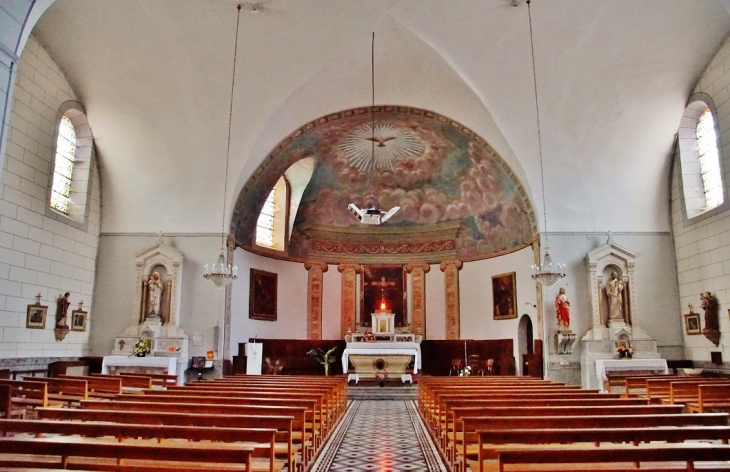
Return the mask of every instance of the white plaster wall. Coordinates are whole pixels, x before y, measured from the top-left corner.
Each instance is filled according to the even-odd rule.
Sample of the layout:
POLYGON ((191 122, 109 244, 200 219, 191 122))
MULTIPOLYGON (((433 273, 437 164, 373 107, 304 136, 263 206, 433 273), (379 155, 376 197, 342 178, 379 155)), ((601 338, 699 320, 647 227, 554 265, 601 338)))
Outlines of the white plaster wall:
POLYGON ((19 61, 9 121, 0 194, 0 335, 0 357, 46 357, 87 355, 89 332, 69 332, 64 341, 56 342, 53 330, 55 323, 56 299, 66 291, 71 292, 71 311, 82 299, 89 314, 88 327, 93 327, 96 310, 92 303, 100 219, 100 188, 97 167, 93 168, 93 181, 87 230, 83 231, 46 216, 47 196, 56 115, 61 104, 76 97, 63 74, 53 60, 34 38, 30 37, 19 61), (34 295, 41 293, 41 303, 49 306, 45 330, 25 328, 27 304, 35 303, 34 295))
MULTIPOLYGON (((239 269, 239 277, 233 284, 231 315, 231 353, 236 354, 239 343, 243 343, 254 337, 280 339, 307 339, 307 294, 308 274, 302 263, 278 260, 253 254, 238 248, 234 254, 235 262, 239 269), (249 288, 251 268, 268 271, 278 274, 277 309, 277 321, 249 320, 249 288)), ((339 276, 335 267, 331 266, 325 275, 324 286, 324 297, 334 296, 333 291, 339 291, 339 280, 332 282, 332 271, 339 276)), ((333 324, 329 312, 323 316, 323 334, 331 332, 333 324)), ((330 302, 323 299, 323 309, 330 306, 330 302)), ((339 338, 339 323, 336 323, 337 333, 334 339, 339 338)), ((338 317, 340 311, 338 302, 336 312, 338 317)))
POLYGON ((525 313, 532 318, 534 338, 540 337, 537 330, 537 313, 533 307, 536 303, 535 283, 532 279, 530 267, 533 262, 532 248, 528 247, 500 257, 465 263, 459 274, 461 322, 460 329, 462 339, 514 339, 514 357, 519 360, 519 351, 517 343, 517 330, 520 317, 525 313), (492 276, 509 272, 516 272, 517 304, 517 318, 509 320, 493 320, 492 276))
MULTIPOLYGON (((95 293, 98 303, 95 311, 99 314, 100 322, 93 326, 90 343, 92 355, 109 355, 113 348, 114 338, 122 334, 127 327, 139 321, 135 297, 135 253, 156 242, 157 235, 123 234, 101 234, 99 246, 99 263, 95 293)), ((163 237, 165 243, 173 245, 184 254, 180 307, 180 325, 190 337, 190 356, 204 356, 208 350, 217 350, 220 346, 214 346, 214 333, 216 325, 223 327, 224 292, 203 278, 204 265, 216 261, 220 247, 220 236, 188 234, 176 234, 163 237), (195 333, 203 334, 203 346, 192 346, 192 338, 195 333)))
MULTIPOLYGON (((692 304, 694 312, 699 313, 704 327, 704 313, 700 307, 700 293, 707 291, 716 293, 721 305, 720 314, 721 344, 718 349, 702 335, 685 335, 683 316, 679 316, 677 321, 683 332, 686 359, 702 362, 710 362, 710 351, 721 350, 730 345, 730 322, 727 309, 730 305, 730 214, 727 210, 717 213, 694 224, 686 224, 685 211, 681 198, 678 160, 680 156, 675 156, 671 185, 671 209, 679 288, 681 313, 688 313, 688 304, 692 304)), ((717 109, 722 146, 721 153, 725 168, 724 182, 727 189, 730 179, 730 85, 730 39, 722 46, 704 72, 695 90, 710 95, 717 109)))

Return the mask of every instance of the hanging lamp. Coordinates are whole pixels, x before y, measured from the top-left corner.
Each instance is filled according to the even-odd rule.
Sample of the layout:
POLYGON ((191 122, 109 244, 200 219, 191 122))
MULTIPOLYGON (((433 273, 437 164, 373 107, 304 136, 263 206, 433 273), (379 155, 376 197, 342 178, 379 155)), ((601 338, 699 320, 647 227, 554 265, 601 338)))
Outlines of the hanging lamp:
POLYGON ((536 72, 531 11, 531 0, 527 0, 530 38, 530 42, 532 65, 536 113, 538 145, 540 164, 541 184, 545 240, 545 250, 542 264, 533 264, 531 267, 533 273, 531 277, 545 287, 551 287, 565 277, 565 271, 566 265, 559 263, 553 264, 550 254, 548 239, 548 232, 545 191, 543 158, 541 140, 541 135, 538 94, 536 72))
POLYGON ((216 287, 221 288, 228 285, 237 278, 238 267, 226 261, 226 236, 225 227, 226 205, 228 173, 229 163, 231 131, 236 65, 241 6, 240 3, 237 8, 236 30, 234 44, 233 67, 231 87, 226 158, 225 174, 223 198, 222 233, 221 247, 219 255, 215 263, 204 265, 204 278, 213 283, 216 287))

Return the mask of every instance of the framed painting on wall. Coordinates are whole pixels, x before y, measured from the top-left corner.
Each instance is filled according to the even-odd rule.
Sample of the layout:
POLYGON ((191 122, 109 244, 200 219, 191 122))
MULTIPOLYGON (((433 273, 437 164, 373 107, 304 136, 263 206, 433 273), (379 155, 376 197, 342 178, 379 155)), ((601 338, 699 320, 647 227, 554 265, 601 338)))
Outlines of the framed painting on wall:
POLYGON ((86 331, 87 312, 80 310, 73 310, 71 318, 71 330, 76 331, 86 331))
POLYGON ((249 313, 249 318, 258 320, 273 321, 277 321, 277 274, 251 268, 250 271, 249 313))
POLYGON ((37 304, 32 305, 28 305, 27 309, 26 328, 41 329, 45 328, 46 319, 48 307, 37 304))
POLYGON ((685 330, 687 335, 698 335, 702 333, 701 329, 700 320, 700 315, 697 313, 691 313, 684 315, 685 323, 685 330))
POLYGON ((493 319, 497 320, 512 319, 517 318, 517 307, 516 284, 515 272, 511 272, 494 276, 492 278, 493 308, 493 319))

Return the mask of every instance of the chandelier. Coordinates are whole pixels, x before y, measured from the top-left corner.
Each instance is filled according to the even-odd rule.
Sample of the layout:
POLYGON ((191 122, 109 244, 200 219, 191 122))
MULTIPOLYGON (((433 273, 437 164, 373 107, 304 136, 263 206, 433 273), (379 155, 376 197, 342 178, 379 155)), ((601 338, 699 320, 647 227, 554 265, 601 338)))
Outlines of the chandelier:
POLYGON ((204 278, 212 283, 219 288, 224 287, 228 285, 237 278, 238 268, 230 263, 226 261, 225 241, 226 237, 225 228, 226 202, 229 161, 232 118, 233 103, 238 40, 241 7, 240 3, 237 7, 237 16, 235 37, 234 44, 233 67, 230 101, 227 144, 225 174, 223 198, 222 234, 221 248, 217 261, 211 264, 205 264, 204 269, 204 278))
MULTIPOLYGON (((387 142, 399 138, 395 136, 384 138, 382 136, 376 137, 376 128, 374 115, 375 97, 374 54, 374 42, 375 34, 373 31, 371 45, 371 88, 372 92, 371 113, 371 123, 369 136, 363 138, 369 142, 370 154, 369 159, 357 152, 358 145, 353 147, 353 143, 348 143, 348 149, 355 152, 349 156, 350 161, 361 171, 366 170, 369 174, 374 168, 392 166, 389 161, 381 156, 384 152, 379 152, 376 158, 376 142, 379 149, 388 147, 387 142)), ((396 206, 387 211, 382 210, 378 207, 377 202, 374 198, 369 208, 360 209, 353 203, 348 204, 348 211, 356 217, 362 224, 379 225, 392 217, 401 207, 396 206)), ((383 126, 379 125, 377 128, 382 131, 383 126)), ((387 149, 387 151, 392 151, 392 149, 387 149)))
POLYGON ((557 263, 553 267, 548 242, 548 232, 545 191, 543 162, 543 158, 541 142, 541 133, 536 72, 531 11, 531 0, 527 0, 530 37, 530 41, 532 64, 537 126, 538 145, 540 164, 543 215, 545 230, 545 252, 542 264, 533 264, 531 267, 533 273, 531 277, 545 287, 551 287, 565 277, 565 264, 557 263))

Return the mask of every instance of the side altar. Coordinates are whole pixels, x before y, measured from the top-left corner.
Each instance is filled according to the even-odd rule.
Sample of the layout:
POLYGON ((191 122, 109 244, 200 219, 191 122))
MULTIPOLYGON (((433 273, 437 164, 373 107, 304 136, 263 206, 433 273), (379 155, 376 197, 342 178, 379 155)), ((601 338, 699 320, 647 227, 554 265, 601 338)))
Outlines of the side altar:
POLYGON ((129 361, 116 367, 128 371, 174 373, 178 375, 178 383, 184 383, 183 374, 189 361, 188 336, 180 326, 180 300, 182 285, 183 254, 173 246, 164 243, 160 232, 157 242, 138 252, 135 259, 135 295, 130 317, 130 323, 125 331, 115 338, 112 356, 129 357, 129 361), (134 346, 141 338, 151 351, 148 357, 169 358, 161 361, 142 361, 143 358, 132 358, 134 346), (175 364, 174 370, 170 366, 171 362, 175 364))

